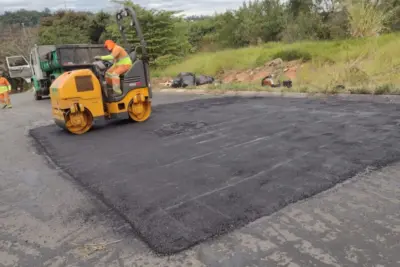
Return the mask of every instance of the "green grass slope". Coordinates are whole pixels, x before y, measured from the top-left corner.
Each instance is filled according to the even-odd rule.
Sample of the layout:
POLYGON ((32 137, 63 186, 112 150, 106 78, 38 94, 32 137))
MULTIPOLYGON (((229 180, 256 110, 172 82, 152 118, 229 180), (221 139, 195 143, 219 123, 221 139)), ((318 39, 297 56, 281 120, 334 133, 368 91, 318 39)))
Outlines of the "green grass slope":
MULTIPOLYGON (((391 93, 398 93, 400 86, 400 34, 386 34, 378 37, 337 41, 309 41, 290 44, 278 43, 267 43, 261 46, 226 50, 213 53, 200 53, 190 56, 180 63, 154 72, 155 76, 174 77, 180 72, 192 72, 215 76, 219 76, 226 71, 235 70, 244 70, 262 66, 267 62, 279 57, 285 61, 303 59, 304 63, 298 70, 297 77, 294 81, 294 91, 329 92, 374 93, 378 94, 391 93), (337 85, 343 85, 342 89, 337 89, 337 85)), ((227 89, 230 85, 224 85, 227 89)), ((250 85, 240 85, 245 87, 250 85)))

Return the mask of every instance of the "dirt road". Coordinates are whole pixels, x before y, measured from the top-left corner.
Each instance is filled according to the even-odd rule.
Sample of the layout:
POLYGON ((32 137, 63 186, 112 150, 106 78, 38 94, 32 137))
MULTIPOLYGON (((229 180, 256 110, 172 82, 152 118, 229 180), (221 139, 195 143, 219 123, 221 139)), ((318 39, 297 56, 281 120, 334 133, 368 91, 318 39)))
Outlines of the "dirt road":
MULTIPOLYGON (((341 185, 310 199, 291 205, 272 215, 258 220, 241 229, 216 239, 201 244, 189 250, 170 257, 157 257, 137 238, 131 233, 131 229, 123 220, 54 167, 47 165, 42 156, 37 155, 27 135, 28 127, 47 123, 51 120, 48 99, 35 103, 29 93, 13 96, 14 110, 0 110, 0 142, 1 146, 0 167, 0 266, 193 266, 285 266, 289 267, 310 266, 400 266, 399 248, 400 232, 400 163, 377 171, 356 177, 341 185)), ((200 96, 170 95, 157 93, 154 100, 156 104, 185 101, 200 96)))

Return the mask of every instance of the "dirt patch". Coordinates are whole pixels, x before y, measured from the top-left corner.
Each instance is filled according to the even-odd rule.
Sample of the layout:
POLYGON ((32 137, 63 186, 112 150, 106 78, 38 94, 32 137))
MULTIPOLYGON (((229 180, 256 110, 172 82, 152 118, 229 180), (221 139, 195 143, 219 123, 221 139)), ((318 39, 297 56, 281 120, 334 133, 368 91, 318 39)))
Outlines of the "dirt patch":
MULTIPOLYGON (((301 67, 302 63, 300 60, 285 62, 280 58, 267 62, 263 66, 251 69, 237 71, 233 70, 224 71, 215 78, 225 84, 236 83, 248 83, 261 82, 261 80, 267 76, 272 75, 275 79, 282 80, 293 80, 296 78, 298 69, 301 67)), ((163 88, 168 87, 173 78, 169 77, 164 77, 162 78, 153 78, 153 84, 157 87, 163 88)))
POLYGON ((276 59, 266 63, 264 66, 242 71, 229 71, 222 74, 221 80, 225 83, 246 83, 259 82, 265 77, 269 75, 273 75, 275 77, 282 77, 282 79, 287 79, 294 80, 296 77, 298 68, 301 66, 301 61, 296 60, 296 61, 285 62, 280 59, 276 59))
POLYGON ((170 77, 156 77, 151 79, 153 89, 160 89, 168 87, 170 87, 170 86, 172 82, 172 78, 170 77))
POLYGON ((288 79, 293 80, 296 78, 297 74, 297 67, 289 67, 284 70, 284 74, 288 79))

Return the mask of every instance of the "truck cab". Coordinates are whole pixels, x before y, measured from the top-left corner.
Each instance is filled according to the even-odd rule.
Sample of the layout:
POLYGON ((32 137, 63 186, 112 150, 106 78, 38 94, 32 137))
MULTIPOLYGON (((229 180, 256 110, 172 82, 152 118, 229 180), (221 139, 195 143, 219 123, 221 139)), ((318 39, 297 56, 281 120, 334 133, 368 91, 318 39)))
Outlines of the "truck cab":
POLYGON ((51 82, 50 78, 47 73, 42 70, 41 67, 40 62, 45 60, 45 55, 54 50, 56 46, 52 45, 45 45, 39 46, 35 45, 31 50, 30 56, 31 76, 31 82, 33 86, 35 99, 38 100, 42 99, 42 96, 46 96, 49 95, 49 89, 51 82))
POLYGON ((7 66, 10 78, 21 78, 25 80, 25 81, 29 83, 30 81, 31 75, 32 75, 30 66, 28 62, 23 55, 18 55, 18 56, 14 56, 6 57, 7 66))

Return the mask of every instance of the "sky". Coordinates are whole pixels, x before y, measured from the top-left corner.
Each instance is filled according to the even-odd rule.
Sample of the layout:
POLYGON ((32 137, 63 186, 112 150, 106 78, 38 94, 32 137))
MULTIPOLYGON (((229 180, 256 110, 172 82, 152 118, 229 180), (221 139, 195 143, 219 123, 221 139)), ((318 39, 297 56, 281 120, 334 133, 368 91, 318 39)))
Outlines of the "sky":
MULTIPOLYGON (((243 0, 199 0, 195 1, 191 0, 134 0, 133 2, 147 8, 163 9, 168 10, 180 10, 184 12, 182 14, 189 16, 192 15, 211 15, 215 12, 222 12, 228 9, 237 9, 243 2, 243 0)), ((60 9, 67 7, 69 9, 91 11, 97 11, 102 10, 107 11, 111 11, 115 10, 115 4, 110 2, 107 0, 51 0, 53 1, 45 0, 0 0, 0 12, 17 10, 22 8, 30 10, 42 10, 47 7, 51 10, 60 9)))

